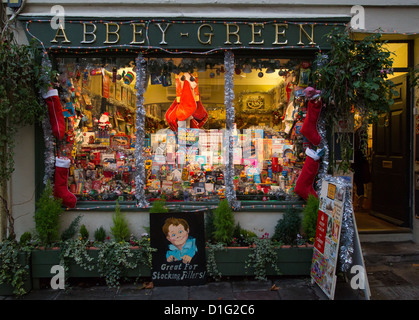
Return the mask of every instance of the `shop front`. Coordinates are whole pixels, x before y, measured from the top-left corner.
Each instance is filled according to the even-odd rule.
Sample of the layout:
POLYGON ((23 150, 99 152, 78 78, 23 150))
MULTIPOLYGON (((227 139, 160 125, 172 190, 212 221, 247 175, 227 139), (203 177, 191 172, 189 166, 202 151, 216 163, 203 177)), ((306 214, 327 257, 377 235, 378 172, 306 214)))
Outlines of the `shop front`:
POLYGON ((300 131, 307 112, 307 88, 313 87, 314 57, 328 49, 326 34, 337 28, 344 30, 347 19, 287 20, 147 19, 66 19, 64 25, 52 28, 51 20, 44 17, 20 18, 29 39, 37 40, 58 73, 56 86, 58 97, 62 106, 64 122, 56 124, 51 117, 48 125, 36 130, 36 184, 38 197, 46 181, 54 176, 61 163, 55 159, 68 159, 68 181, 61 181, 69 187, 59 191, 67 200, 64 224, 70 223, 77 215, 82 214, 84 222, 92 228, 110 223, 116 201, 127 214, 134 231, 141 233, 148 224, 148 211, 155 200, 164 199, 168 208, 177 211, 197 211, 216 208, 221 200, 226 198, 235 210, 236 220, 244 227, 260 235, 273 233, 275 224, 288 206, 302 208, 304 201, 294 190, 306 157, 305 149, 317 149, 300 131))

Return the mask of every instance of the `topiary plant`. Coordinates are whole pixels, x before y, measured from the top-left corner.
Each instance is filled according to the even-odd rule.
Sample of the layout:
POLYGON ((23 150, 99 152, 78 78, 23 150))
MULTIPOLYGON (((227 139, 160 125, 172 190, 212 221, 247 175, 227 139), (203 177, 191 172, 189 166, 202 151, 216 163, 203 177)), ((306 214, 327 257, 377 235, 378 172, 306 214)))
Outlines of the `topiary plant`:
POLYGON ((89 233, 85 225, 83 225, 85 224, 81 225, 80 230, 79 229, 80 236, 82 240, 88 240, 89 236, 89 233))
POLYGON ((305 206, 303 210, 303 214, 302 225, 303 231, 306 237, 310 242, 314 242, 314 239, 316 235, 317 221, 319 206, 319 200, 318 198, 311 194, 310 194, 307 200, 306 206, 305 206))
POLYGON ((19 243, 23 246, 28 244, 32 239, 32 236, 31 232, 27 231, 23 233, 20 237, 19 243))
POLYGON ((95 230, 94 234, 94 238, 96 242, 104 242, 106 238, 106 232, 102 225, 101 227, 95 230))
POLYGON ((282 219, 278 220, 278 222, 275 228, 274 234, 272 238, 274 240, 279 241, 286 245, 291 245, 295 244, 298 235, 300 231, 301 225, 301 219, 300 214, 296 208, 289 207, 284 214, 282 219))
POLYGON ((76 234, 80 221, 82 217, 81 214, 74 219, 66 229, 62 232, 61 237, 61 241, 65 241, 73 238, 76 234))
POLYGON ((235 227, 235 221, 234 217, 233 212, 227 200, 223 199, 217 208, 214 212, 214 216, 213 221, 215 230, 213 234, 214 236, 214 240, 218 242, 222 242, 227 244, 231 242, 234 233, 235 227))
POLYGON ((112 235, 117 242, 122 242, 127 241, 130 235, 130 232, 128 222, 126 219, 125 215, 121 213, 119 203, 117 200, 115 209, 115 213, 112 218, 113 222, 113 226, 110 229, 112 235))
POLYGON ((37 208, 34 216, 35 222, 35 228, 38 237, 41 243, 48 246, 59 239, 59 218, 63 211, 61 204, 61 199, 56 199, 53 195, 53 190, 50 183, 48 182, 37 204, 37 208))
POLYGON ((163 199, 161 200, 155 200, 153 203, 152 207, 151 207, 149 212, 152 213, 165 213, 169 212, 168 208, 165 205, 165 200, 163 199))

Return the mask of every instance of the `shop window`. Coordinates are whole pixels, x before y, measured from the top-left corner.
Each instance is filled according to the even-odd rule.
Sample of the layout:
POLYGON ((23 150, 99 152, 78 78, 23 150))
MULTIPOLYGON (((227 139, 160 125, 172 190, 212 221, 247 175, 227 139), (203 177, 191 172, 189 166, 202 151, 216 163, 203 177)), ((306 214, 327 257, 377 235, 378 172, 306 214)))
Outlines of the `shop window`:
POLYGON ((163 195, 166 200, 173 201, 183 201, 219 199, 223 197, 225 190, 224 172, 225 168, 225 145, 224 138, 225 118, 224 95, 224 68, 222 59, 180 59, 148 59, 148 70, 150 77, 144 99, 144 103, 147 115, 151 114, 151 119, 156 121, 157 126, 147 128, 146 145, 147 158, 146 173, 147 177, 146 196, 149 201, 159 198, 163 195))
MULTIPOLYGON (((223 198, 225 193, 224 171, 228 153, 225 130, 226 126, 225 95, 225 71, 222 58, 147 58, 147 75, 143 106, 146 114, 144 155, 147 180, 145 194, 148 201, 163 197, 170 201, 202 201, 223 198)), ((135 194, 136 90, 136 76, 134 59, 96 59, 92 58, 76 59, 63 58, 58 60, 60 95, 66 119, 66 139, 57 145, 57 153, 72 159, 69 181, 70 190, 80 200, 112 200, 135 201, 135 194)), ((311 62, 288 59, 236 59, 236 68, 234 74, 234 94, 235 122, 233 151, 234 185, 238 199, 269 199, 273 193, 293 194, 293 188, 303 165, 305 156, 304 149, 308 144, 299 132, 306 112, 305 87, 312 85, 311 62)))
POLYGON ((293 194, 293 188, 300 172, 305 158, 304 148, 309 145, 299 131, 301 129, 306 112, 306 100, 304 96, 304 89, 312 84, 311 63, 307 61, 297 61, 289 59, 262 60, 246 59, 237 59, 236 64, 236 69, 234 81, 237 139, 238 143, 234 147, 234 167, 236 176, 234 181, 238 198, 251 199, 255 194, 264 199, 270 199, 273 194, 293 194))
POLYGON ((134 61, 129 59, 74 59, 64 58, 58 59, 59 83, 59 94, 63 108, 66 126, 66 138, 61 142, 57 143, 57 154, 72 159, 69 175, 69 189, 80 200, 135 200, 135 160, 134 156, 135 134, 136 99, 134 61))

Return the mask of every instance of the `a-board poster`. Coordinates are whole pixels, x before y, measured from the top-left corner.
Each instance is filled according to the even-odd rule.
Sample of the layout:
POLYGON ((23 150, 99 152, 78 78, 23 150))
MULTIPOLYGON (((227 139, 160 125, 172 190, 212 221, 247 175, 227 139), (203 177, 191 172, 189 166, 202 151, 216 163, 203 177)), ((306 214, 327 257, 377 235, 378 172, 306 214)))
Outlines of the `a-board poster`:
POLYGON ((178 213, 150 213, 150 246, 158 250, 152 254, 152 281, 155 286, 202 285, 206 283, 206 266, 204 224, 204 212, 185 213, 180 212, 178 213))
POLYGON ((323 181, 319 198, 319 207, 316 234, 311 270, 311 277, 319 286, 326 295, 331 299, 333 298, 336 285, 336 277, 335 272, 337 263, 341 230, 342 220, 344 209, 346 190, 346 186, 337 182, 323 181))

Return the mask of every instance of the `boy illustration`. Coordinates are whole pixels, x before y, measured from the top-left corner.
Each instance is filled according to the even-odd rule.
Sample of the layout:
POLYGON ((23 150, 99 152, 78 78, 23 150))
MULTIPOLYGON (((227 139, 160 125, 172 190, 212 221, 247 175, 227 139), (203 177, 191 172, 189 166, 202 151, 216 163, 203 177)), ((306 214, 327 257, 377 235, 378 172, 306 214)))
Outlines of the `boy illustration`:
POLYGON ((197 248, 195 242, 195 238, 189 236, 189 226, 186 220, 172 217, 167 219, 166 219, 165 223, 162 228, 167 240, 172 243, 169 245, 169 249, 166 254, 167 263, 168 262, 178 261, 182 260, 182 262, 186 264, 190 263, 190 262, 197 251, 197 248))

